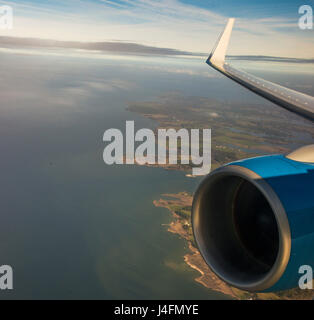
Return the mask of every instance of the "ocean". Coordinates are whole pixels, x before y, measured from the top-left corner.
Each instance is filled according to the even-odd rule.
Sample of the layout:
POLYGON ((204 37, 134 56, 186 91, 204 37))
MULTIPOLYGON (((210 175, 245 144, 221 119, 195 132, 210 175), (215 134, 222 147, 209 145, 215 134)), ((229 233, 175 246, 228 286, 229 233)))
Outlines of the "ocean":
MULTIPOLYGON (((12 265, 14 277, 14 290, 0 291, 0 299, 228 299, 228 297, 204 287, 194 280, 200 274, 185 264, 183 257, 188 251, 185 241, 167 231, 166 225, 172 220, 167 209, 154 207, 153 200, 159 199, 163 193, 193 192, 202 178, 187 178, 183 172, 169 171, 159 168, 125 165, 108 166, 103 162, 102 153, 105 145, 101 138, 108 128, 124 129, 126 120, 134 120, 137 128, 154 128, 157 123, 126 110, 129 103, 136 101, 151 101, 166 93, 179 92, 192 96, 200 96, 223 100, 246 100, 260 103, 262 98, 256 97, 209 68, 201 58, 139 57, 102 56, 78 52, 24 51, 0 51, 0 168, 1 212, 0 235, 0 264, 12 265)), ((313 73, 294 71, 294 76, 288 77, 276 65, 269 74, 262 68, 253 68, 256 73, 285 83, 289 81, 290 86, 300 84, 298 90, 313 94, 313 73)), ((240 65, 250 68, 245 62, 241 61, 240 65)))

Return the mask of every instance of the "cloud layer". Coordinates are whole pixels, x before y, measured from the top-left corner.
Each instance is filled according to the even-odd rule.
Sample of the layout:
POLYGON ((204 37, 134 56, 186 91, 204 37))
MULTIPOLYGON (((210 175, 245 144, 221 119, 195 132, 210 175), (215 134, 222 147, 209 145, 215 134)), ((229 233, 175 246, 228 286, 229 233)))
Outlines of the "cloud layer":
MULTIPOLYGON (((0 35, 50 39, 66 41, 100 42, 116 40, 131 43, 139 43, 151 47, 161 47, 190 52, 209 52, 221 31, 228 17, 208 9, 200 8, 195 5, 184 4, 178 0, 89 0, 47 1, 42 3, 24 0, 0 1, 0 4, 11 4, 14 9, 14 29, 6 32, 2 31, 0 35)), ((269 17, 242 18, 237 19, 235 29, 230 46, 230 54, 263 55, 310 58, 314 56, 314 48, 313 31, 306 32, 299 29, 297 24, 299 16, 296 5, 295 12, 291 12, 292 18, 279 16, 269 17)), ((237 5, 236 0, 233 6, 237 5)))

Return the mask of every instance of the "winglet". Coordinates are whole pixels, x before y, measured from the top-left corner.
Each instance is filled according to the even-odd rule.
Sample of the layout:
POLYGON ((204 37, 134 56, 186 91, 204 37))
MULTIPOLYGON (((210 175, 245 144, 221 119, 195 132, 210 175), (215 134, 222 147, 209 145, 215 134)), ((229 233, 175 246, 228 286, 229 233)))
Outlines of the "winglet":
POLYGON ((234 18, 230 18, 222 34, 218 40, 212 52, 208 58, 206 62, 207 64, 211 65, 222 66, 225 62, 225 57, 229 42, 231 34, 235 19, 234 18))

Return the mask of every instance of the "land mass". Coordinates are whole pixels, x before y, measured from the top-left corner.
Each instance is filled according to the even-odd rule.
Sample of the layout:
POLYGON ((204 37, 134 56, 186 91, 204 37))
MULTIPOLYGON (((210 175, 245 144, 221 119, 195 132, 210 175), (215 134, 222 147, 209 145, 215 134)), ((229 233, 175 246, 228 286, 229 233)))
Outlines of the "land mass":
MULTIPOLYGON (((190 97, 177 92, 172 92, 163 95, 153 101, 135 102, 128 105, 127 109, 157 122, 157 129, 173 129, 178 130, 182 128, 189 129, 212 129, 211 143, 212 153, 211 158, 212 170, 226 163, 250 157, 268 154, 286 153, 299 146, 313 143, 314 131, 311 123, 281 109, 270 105, 241 104, 236 102, 228 102, 222 103, 212 99, 201 97, 190 97)), ((190 173, 192 165, 182 165, 179 160, 177 165, 162 165, 166 169, 173 169, 180 170, 190 173)), ((202 152, 202 140, 200 136, 200 152, 202 152)), ((177 150, 180 155, 180 143, 177 150)))
MULTIPOLYGON (((276 107, 268 105, 244 105, 237 103, 222 103, 211 99, 199 97, 189 97, 177 92, 173 92, 164 95, 153 101, 132 103, 128 106, 128 110, 142 115, 157 122, 159 128, 167 129, 172 128, 178 130, 182 128, 191 129, 212 128, 212 170, 226 163, 250 157, 267 154, 286 153, 299 146, 313 143, 314 129, 310 123, 276 107)), ((177 194, 164 194, 161 199, 153 201, 155 206, 166 208, 171 212, 173 220, 168 226, 168 231, 178 235, 188 242, 189 253, 184 256, 185 262, 201 274, 195 280, 211 290, 219 291, 235 299, 314 299, 314 291, 295 289, 274 293, 251 293, 239 290, 230 286, 221 280, 212 272, 204 261, 195 245, 191 225, 191 213, 192 195, 186 192, 181 192, 177 194)), ((191 165, 181 165, 179 161, 177 165, 166 164, 161 166, 157 164, 152 166, 162 167, 169 170, 179 170, 184 171, 190 175, 191 165)))
POLYGON ((177 194, 163 194, 162 198, 153 202, 156 207, 162 207, 167 209, 171 212, 173 220, 168 226, 168 231, 178 235, 188 243, 189 252, 184 257, 184 261, 192 268, 199 272, 201 274, 195 280, 204 286, 212 290, 220 292, 234 299, 269 300, 277 300, 282 299, 286 300, 297 299, 312 300, 314 296, 313 290, 302 290, 297 288, 291 290, 273 293, 251 293, 240 290, 233 287, 221 280, 212 272, 203 259, 195 245, 191 224, 191 217, 192 195, 186 192, 181 192, 177 194))

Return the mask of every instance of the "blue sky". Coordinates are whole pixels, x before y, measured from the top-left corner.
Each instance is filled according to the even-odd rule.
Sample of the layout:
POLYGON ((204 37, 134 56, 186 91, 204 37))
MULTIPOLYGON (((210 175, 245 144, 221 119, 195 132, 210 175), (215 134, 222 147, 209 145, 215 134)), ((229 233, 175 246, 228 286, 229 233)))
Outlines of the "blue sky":
POLYGON ((314 7, 314 0, 265 0, 261 1, 247 0, 101 0, 51 0, 45 1, 33 0, 5 1, 0 0, 0 4, 12 5, 14 12, 14 28, 8 31, 0 30, 0 35, 24 37, 31 37, 62 40, 89 41, 129 41, 153 46, 166 47, 197 52, 209 52, 229 16, 237 17, 234 32, 230 46, 230 54, 254 54, 296 57, 314 57, 314 30, 303 31, 298 28, 298 8, 305 3, 314 7))
POLYGON ((288 17, 292 18, 295 17, 296 8, 304 4, 313 4, 313 1, 308 1, 302 0, 298 1, 294 0, 262 0, 258 1, 250 0, 214 0, 210 1, 206 0, 182 0, 183 3, 190 4, 195 4, 200 7, 215 11, 220 14, 227 15, 233 15, 237 17, 246 17, 249 15, 253 18, 271 17, 275 16, 288 17))

